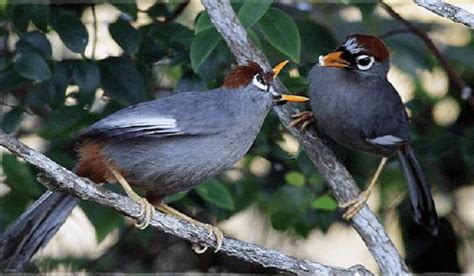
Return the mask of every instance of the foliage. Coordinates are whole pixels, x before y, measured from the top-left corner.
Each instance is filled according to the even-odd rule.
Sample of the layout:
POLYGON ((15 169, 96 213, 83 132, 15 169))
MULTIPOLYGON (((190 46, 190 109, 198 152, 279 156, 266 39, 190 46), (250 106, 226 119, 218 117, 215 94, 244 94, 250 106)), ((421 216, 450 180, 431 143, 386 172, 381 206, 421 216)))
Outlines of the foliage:
MULTIPOLYGON (((110 56, 97 60, 88 48, 94 42, 93 35, 82 20, 83 14, 92 10, 97 4, 65 5, 15 5, 10 3, 0 6, 0 20, 9 24, 1 24, 0 32, 5 40, 18 36, 14 47, 1 49, 0 64, 0 85, 2 102, 11 102, 14 107, 2 106, 3 114, 0 124, 1 128, 19 137, 37 135, 46 142, 45 154, 61 164, 73 169, 75 158, 75 134, 82 128, 114 111, 129 105, 165 95, 171 89, 173 93, 192 90, 204 90, 218 87, 235 60, 204 10, 199 14, 192 29, 176 20, 186 3, 163 3, 159 1, 146 10, 139 10, 135 3, 111 4, 122 14, 108 26, 110 35, 123 51, 120 56, 110 56), (105 108, 96 109, 98 89, 102 89, 107 97, 105 108), (149 18, 149 22, 143 25, 136 24, 139 13, 149 18), (59 49, 71 51, 65 58, 57 58, 54 54, 59 49), (57 34, 63 45, 53 45, 53 34, 57 34)), ((275 114, 270 114, 252 148, 236 169, 238 177, 231 177, 226 173, 207 181, 196 189, 167 199, 172 204, 194 207, 222 220, 252 205, 256 205, 266 214, 274 228, 305 237, 314 229, 328 230, 333 222, 341 219, 337 204, 329 194, 323 180, 303 152, 289 153, 283 148, 283 131, 275 114), (271 164, 262 174, 253 170, 263 158, 271 164)), ((290 91, 304 93, 307 86, 306 76, 320 54, 334 48, 351 31, 381 34, 400 26, 395 22, 374 13, 375 3, 351 1, 329 4, 285 5, 266 1, 233 1, 234 8, 253 41, 275 63, 283 59, 291 59, 290 69, 297 69, 299 74, 290 76, 288 68, 280 75, 290 91), (349 6, 360 11, 361 19, 353 23, 338 12, 349 6)), ((446 96, 435 98, 429 95, 420 84, 417 72, 421 69, 432 70, 437 64, 424 45, 410 34, 392 35, 385 40, 391 49, 394 65, 415 78, 415 99, 407 104, 411 110, 414 145, 429 175, 435 190, 450 191, 463 184, 474 183, 472 169, 474 165, 473 144, 474 138, 473 115, 452 86, 446 96), (431 115, 434 106, 445 97, 451 97, 462 109, 460 117, 448 127, 436 124, 431 115)), ((44 189, 35 181, 35 169, 5 153, 2 157, 2 168, 10 191, 0 198, 0 229, 12 222, 30 202, 38 197, 44 189)), ((377 164, 377 158, 356 152, 350 152, 335 146, 337 152, 359 183, 367 183, 377 164)), ((462 47, 451 46, 444 48, 444 54, 473 86, 474 62, 474 38, 472 31, 470 44, 462 47)), ((89 203, 83 203, 83 209, 97 229, 97 236, 101 239, 118 226, 123 228, 123 220, 108 210, 97 208, 89 203)), ((393 204, 393 195, 404 192, 403 178, 397 164, 391 163, 382 174, 382 207, 393 204)), ((442 29, 438 24, 419 24, 426 30, 442 29)))

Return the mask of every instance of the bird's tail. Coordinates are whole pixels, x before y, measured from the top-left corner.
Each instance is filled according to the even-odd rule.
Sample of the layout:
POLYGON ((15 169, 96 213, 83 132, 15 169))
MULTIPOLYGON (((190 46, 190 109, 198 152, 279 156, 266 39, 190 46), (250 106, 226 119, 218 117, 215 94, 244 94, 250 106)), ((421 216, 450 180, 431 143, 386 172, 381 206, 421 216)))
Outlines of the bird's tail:
POLYGON ((71 195, 57 192, 47 191, 19 217, 15 223, 0 235, 0 266, 2 270, 11 271, 21 271, 33 256, 41 247, 45 246, 58 230, 72 211, 75 206, 79 203, 79 199, 71 195))
POLYGON ((414 219, 417 224, 421 225, 434 235, 438 233, 439 222, 432 196, 430 187, 425 175, 419 162, 417 159, 413 149, 408 145, 406 145, 398 151, 399 160, 407 183, 410 201, 414 219))

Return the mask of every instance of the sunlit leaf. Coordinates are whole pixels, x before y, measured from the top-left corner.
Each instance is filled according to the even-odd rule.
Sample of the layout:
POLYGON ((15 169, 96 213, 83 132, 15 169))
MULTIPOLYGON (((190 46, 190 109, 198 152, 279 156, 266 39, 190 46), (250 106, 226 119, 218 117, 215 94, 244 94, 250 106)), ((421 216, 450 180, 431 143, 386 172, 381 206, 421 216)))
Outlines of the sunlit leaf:
POLYGON ((191 45, 190 54, 191 63, 192 69, 196 72, 198 71, 199 67, 209 56, 212 52, 217 46, 221 40, 220 34, 214 29, 209 29, 198 34, 194 39, 191 45))
POLYGON ((216 206, 229 210, 234 210, 235 206, 233 201, 232 196, 226 187, 221 183, 215 180, 211 179, 211 180, 206 181, 200 185, 196 188, 196 192, 204 199, 208 202, 216 206))
POLYGON ((259 25, 265 38, 266 38, 271 45, 287 56, 293 61, 298 62, 300 58, 301 46, 300 34, 297 26, 293 19, 284 12, 276 8, 270 8, 260 20, 259 25))

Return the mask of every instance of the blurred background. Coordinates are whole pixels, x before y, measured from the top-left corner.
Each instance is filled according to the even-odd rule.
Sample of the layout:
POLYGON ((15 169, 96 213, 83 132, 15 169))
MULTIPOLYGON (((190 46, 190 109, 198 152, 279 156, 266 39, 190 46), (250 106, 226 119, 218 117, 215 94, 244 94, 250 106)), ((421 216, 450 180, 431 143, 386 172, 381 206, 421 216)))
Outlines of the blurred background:
MULTIPOLYGON (((235 63, 235 59, 213 26, 199 1, 106 1, 69 4, 59 1, 14 2, 0 0, 0 128, 69 169, 75 165, 75 134, 82 128, 116 110, 135 103, 184 91, 213 89, 220 86, 225 75, 235 63)), ((233 6, 254 42, 274 64, 283 59, 292 60, 280 77, 291 92, 304 95, 307 84, 306 75, 319 56, 335 48, 348 34, 357 32, 374 34, 382 37, 391 50, 391 67, 389 78, 405 102, 410 115, 413 144, 431 183, 441 223, 439 236, 432 237, 412 221, 404 180, 398 162, 390 160, 369 202, 413 272, 474 272, 474 114, 425 44, 374 2, 349 0, 317 1, 267 1, 232 1, 233 6)), ((353 228, 341 218, 341 214, 323 179, 301 149, 297 141, 282 128, 275 114, 270 114, 249 153, 230 170, 192 190, 166 199, 172 206, 198 219, 219 225, 226 235, 302 258, 344 267, 361 264, 376 272, 377 267, 366 247, 353 228)), ((82 202, 48 245, 36 255, 27 272, 63 271, 138 272, 276 272, 217 253, 194 254, 189 243, 151 228, 141 231, 133 227, 133 222, 110 210, 90 202, 82 202)), ((409 1, 386 1, 401 15, 425 31, 453 67, 470 86, 474 86, 474 32, 464 26, 439 17, 409 1)), ((0 233, 46 190, 36 180, 37 169, 1 149, 0 186, 0 233)), ((365 187, 380 161, 377 157, 331 145, 361 187, 365 187)), ((466 0, 449 1, 474 13, 474 3, 466 0)), ((121 193, 116 186, 105 186, 121 193)))

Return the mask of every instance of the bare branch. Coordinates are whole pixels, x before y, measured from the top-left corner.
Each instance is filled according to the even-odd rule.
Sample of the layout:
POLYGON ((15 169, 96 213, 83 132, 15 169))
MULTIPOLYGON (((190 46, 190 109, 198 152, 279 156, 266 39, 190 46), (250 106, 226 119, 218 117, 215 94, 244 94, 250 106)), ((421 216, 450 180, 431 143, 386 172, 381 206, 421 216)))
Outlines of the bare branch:
MULTIPOLYGON (((298 140, 323 177, 324 177, 338 202, 343 203, 357 197, 360 192, 354 180, 347 170, 337 159, 332 151, 322 141, 313 130, 303 132, 288 126, 291 120, 290 116, 299 111, 289 104, 274 108, 282 123, 298 140)), ((240 64, 251 60, 256 62, 266 69, 271 69, 270 65, 264 54, 248 39, 246 31, 240 23, 228 0, 215 1, 211 0, 201 0, 212 21, 222 36, 240 64)), ((406 265, 376 217, 366 205, 351 221, 352 225, 361 236, 379 266, 381 273, 390 275, 408 272, 406 265)), ((276 87, 279 92, 286 91, 285 87, 278 81, 276 87)))
MULTIPOLYGON (((140 205, 131 199, 112 192, 95 184, 89 180, 80 178, 70 171, 64 168, 42 154, 37 152, 0 130, 0 144, 15 155, 30 163, 51 177, 48 188, 73 194, 81 199, 93 201, 112 208, 123 215, 136 219, 140 210, 140 205)), ((300 260, 276 251, 263 248, 253 244, 225 237, 220 252, 236 257, 248 262, 259 264, 264 267, 273 268, 286 272, 301 274, 352 274, 359 273, 364 275, 372 273, 359 264, 348 269, 328 266, 307 260, 300 260)), ((150 223, 150 225, 173 235, 204 246, 215 247, 215 240, 208 238, 208 230, 178 219, 174 217, 157 212, 150 223)))
POLYGON ((421 29, 405 19, 401 15, 396 12, 388 5, 384 1, 378 0, 387 13, 395 19, 399 21, 403 24, 413 33, 419 37, 433 54, 440 64, 446 71, 451 81, 454 85, 460 92, 461 98, 467 101, 471 108, 474 108, 474 95, 472 95, 472 88, 466 84, 460 75, 449 63, 426 33, 421 29))
POLYGON ((444 2, 440 0, 413 0, 414 3, 424 8, 429 10, 434 13, 451 20, 455 22, 463 24, 474 30, 474 14, 471 13, 459 7, 444 2))

